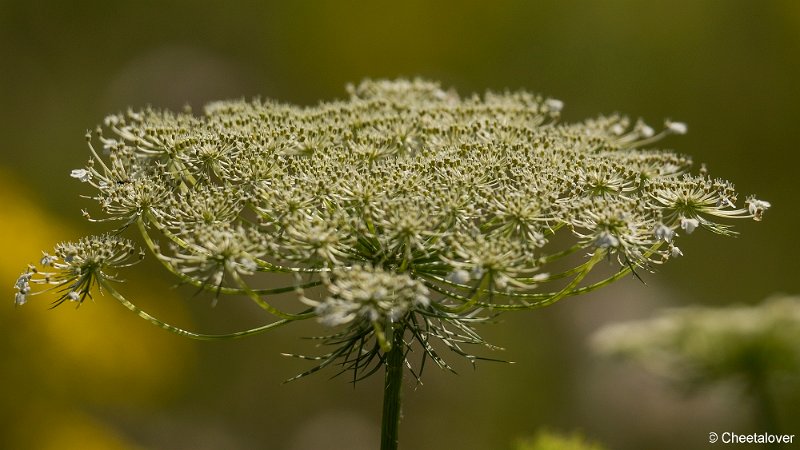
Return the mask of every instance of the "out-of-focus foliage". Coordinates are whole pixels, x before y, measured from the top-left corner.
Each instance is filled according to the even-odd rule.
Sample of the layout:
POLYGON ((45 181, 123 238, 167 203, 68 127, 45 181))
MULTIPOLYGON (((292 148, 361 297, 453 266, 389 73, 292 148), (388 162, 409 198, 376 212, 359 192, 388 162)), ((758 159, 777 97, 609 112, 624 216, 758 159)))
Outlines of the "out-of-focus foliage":
MULTIPOLYGON (((120 308, 110 299, 96 296, 96 302, 78 310, 47 311, 47 296, 27 311, 6 307, 0 308, 0 329, 15 330, 0 342, 3 363, 0 367, 0 377, 3 381, 3 407, 0 413, 0 447, 19 449, 132 449, 140 448, 113 429, 98 411, 108 408, 133 409, 157 405, 172 396, 171 391, 177 390, 193 358, 191 347, 179 339, 162 341, 157 330, 142 326, 135 316, 120 308)), ((4 171, 0 173, 0 197, 13 200, 14 213, 0 221, 0 235, 15 238, 3 240, 9 254, 36 254, 38 247, 74 233, 41 208, 17 182, 4 171)), ((14 276, 10 258, 0 260, 0 276, 14 276)), ((134 287, 143 297, 153 294, 134 287)), ((11 295, 10 289, 4 289, 5 296, 11 295)))
POLYGON ((600 353, 635 361, 660 374, 682 383, 701 385, 721 380, 732 379, 749 382, 753 379, 769 378, 775 376, 791 376, 800 381, 800 297, 782 296, 768 299, 759 306, 709 307, 690 306, 666 311, 655 318, 609 325, 599 331, 594 337, 594 345, 600 353))
POLYGON ((588 440, 580 434, 576 433, 568 435, 560 434, 549 431, 540 431, 533 439, 521 439, 514 445, 514 450, 605 450, 605 448, 599 444, 588 440))
POLYGON ((734 381, 743 395, 740 403, 749 408, 752 422, 763 432, 792 432, 792 428, 783 424, 792 420, 791 414, 782 414, 782 410, 791 411, 791 396, 800 391, 800 297, 782 296, 771 298, 757 306, 706 307, 692 306, 668 310, 654 318, 609 325, 599 330, 594 336, 593 342, 598 352, 636 362, 675 382, 681 387, 693 389, 695 393, 701 388, 708 388, 723 381, 734 381))

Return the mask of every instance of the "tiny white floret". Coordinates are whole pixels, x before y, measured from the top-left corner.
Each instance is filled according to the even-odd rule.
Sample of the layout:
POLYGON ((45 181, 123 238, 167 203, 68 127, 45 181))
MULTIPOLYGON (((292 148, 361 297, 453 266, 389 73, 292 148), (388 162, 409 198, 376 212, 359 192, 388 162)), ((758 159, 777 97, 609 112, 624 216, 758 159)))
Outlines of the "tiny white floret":
POLYGON ((687 234, 691 234, 699 225, 698 219, 692 218, 681 218, 681 227, 687 234))
POLYGON ((564 105, 563 101, 556 99, 546 99, 545 104, 551 111, 555 112, 559 112, 563 109, 564 105))
POLYGON ((749 213, 753 216, 754 220, 758 221, 762 220, 763 212, 770 208, 771 204, 766 201, 760 200, 753 198, 747 200, 749 213))
POLYGON ((625 131, 625 127, 618 123, 611 127, 611 132, 616 135, 622 135, 625 131))
POLYGON ((666 242, 671 242, 675 235, 675 231, 670 228, 662 223, 659 223, 656 227, 654 232, 655 238, 659 240, 663 240, 666 242))
POLYGON ((675 122, 667 120, 665 123, 665 125, 669 131, 673 133, 682 135, 688 133, 688 128, 686 124, 682 122, 675 122))
POLYGON ((82 182, 88 182, 91 178, 91 172, 85 169, 73 169, 70 174, 71 177, 78 179, 82 182))
POLYGON ((450 281, 459 284, 467 284, 470 280, 470 274, 468 271, 461 269, 453 271, 449 274, 448 279, 450 281))
POLYGON ((537 282, 547 281, 550 276, 550 273, 540 273, 538 274, 537 274, 532 277, 532 281, 537 282))
POLYGON ((49 266, 54 262, 56 258, 53 256, 45 252, 41 252, 44 254, 40 260, 40 264, 43 266, 49 266))
POLYGON ((611 234, 607 232, 602 232, 595 241, 595 245, 600 248, 609 248, 609 247, 613 248, 619 246, 619 239, 611 234))
POLYGON ((655 133, 653 128, 642 122, 639 123, 638 131, 641 136, 645 138, 647 138, 652 137, 655 133))

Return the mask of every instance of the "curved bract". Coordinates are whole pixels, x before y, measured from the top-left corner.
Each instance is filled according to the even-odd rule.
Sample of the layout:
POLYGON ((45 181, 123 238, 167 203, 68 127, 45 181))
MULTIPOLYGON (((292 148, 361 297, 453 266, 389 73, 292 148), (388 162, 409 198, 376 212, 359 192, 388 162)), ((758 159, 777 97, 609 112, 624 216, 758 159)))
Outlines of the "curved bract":
MULTIPOLYGON (((562 102, 523 92, 490 93, 462 97, 429 81, 368 81, 349 87, 350 99, 302 107, 261 100, 211 102, 200 115, 148 109, 112 115, 88 137, 92 156, 85 168, 73 170, 72 176, 93 188, 100 214, 86 216, 96 222, 111 222, 119 230, 135 224, 149 250, 167 270, 184 282, 224 295, 246 295, 278 321, 257 331, 312 317, 337 329, 326 339, 336 349, 320 358, 320 367, 336 361, 356 373, 371 373, 397 342, 409 347, 415 340, 438 365, 448 367, 430 342, 438 339, 455 352, 476 359, 461 347, 470 343, 485 344, 472 326, 500 311, 537 308, 599 288, 637 269, 647 270, 683 253, 675 244, 679 235, 703 228, 720 234, 732 234, 724 220, 736 217, 760 220, 769 203, 752 198, 739 207, 732 183, 691 172, 691 159, 671 151, 643 148, 668 135, 686 133, 686 125, 667 121, 662 132, 622 116, 601 117, 574 124, 559 123, 562 102), (249 287, 264 272, 288 274, 295 282, 265 290, 249 287), (299 294, 296 309, 284 310, 272 305, 271 294, 293 290, 299 294), (589 275, 605 258, 618 266, 606 278, 589 275)), ((141 315, 177 333, 200 338, 210 337, 173 328, 140 311, 115 291, 104 268, 117 260, 77 268, 59 254, 42 259, 45 272, 28 271, 17 281, 17 304, 25 303, 33 281, 66 289, 59 301, 84 299, 96 278, 118 300, 141 315)), ((118 238, 106 236, 87 239, 102 243, 118 238)))

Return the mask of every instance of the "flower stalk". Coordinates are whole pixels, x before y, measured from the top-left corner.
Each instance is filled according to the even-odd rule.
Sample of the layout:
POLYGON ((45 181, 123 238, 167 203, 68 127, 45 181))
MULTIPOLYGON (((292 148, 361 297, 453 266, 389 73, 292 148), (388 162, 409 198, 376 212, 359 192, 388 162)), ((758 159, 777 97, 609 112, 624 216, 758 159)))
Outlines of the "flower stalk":
POLYGON ((403 374, 405 369, 406 347, 403 337, 405 331, 401 328, 393 331, 394 337, 392 347, 385 355, 385 367, 381 440, 381 450, 397 450, 399 441, 399 428, 402 415, 401 405, 403 374))

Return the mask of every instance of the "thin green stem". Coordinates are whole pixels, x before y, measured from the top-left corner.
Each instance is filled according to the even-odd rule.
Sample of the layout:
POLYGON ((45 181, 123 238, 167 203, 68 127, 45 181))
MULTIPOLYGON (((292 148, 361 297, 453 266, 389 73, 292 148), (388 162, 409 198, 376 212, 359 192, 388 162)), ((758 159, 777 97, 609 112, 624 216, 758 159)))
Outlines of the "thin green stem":
POLYGON ((223 334, 205 334, 188 331, 161 321, 143 310, 128 300, 117 291, 113 287, 107 280, 100 278, 99 283, 101 287, 111 294, 111 296, 128 309, 149 322, 161 328, 178 335, 199 340, 221 340, 238 338, 261 333, 271 329, 277 328, 288 323, 292 322, 292 320, 280 320, 266 325, 238 332, 223 334))
MULTIPOLYGON (((567 296, 588 292, 596 288, 609 283, 627 274, 630 270, 621 271, 615 275, 598 283, 580 288, 576 288, 599 261, 605 256, 607 252, 597 249, 589 260, 581 265, 578 274, 561 291, 546 293, 510 293, 500 291, 496 292, 487 291, 497 296, 514 298, 524 303, 518 304, 503 304, 493 303, 490 298, 488 302, 475 301, 446 290, 433 283, 425 281, 425 285, 430 289, 441 294, 465 304, 469 302, 472 307, 488 308, 498 311, 525 310, 535 309, 550 305, 567 296)), ((480 295, 479 291, 474 295, 480 295)))
MULTIPOLYGON (((290 267, 280 265, 259 259, 255 259, 259 272, 307 273, 317 273, 330 271, 328 268, 312 268, 290 267)), ((183 249, 191 249, 195 247, 185 241, 175 234, 169 231, 167 227, 158 222, 158 219, 148 210, 145 214, 149 224, 153 225, 157 230, 172 242, 183 249)), ((138 218, 137 224, 143 236, 151 241, 144 222, 142 218, 138 218)), ((158 247, 151 247, 151 249, 158 247)))
MULTIPOLYGON (((779 434, 779 429, 778 420, 768 386, 768 379, 765 374, 761 373, 751 374, 750 381, 750 389, 756 404, 755 411, 757 415, 756 420, 760 428, 764 432, 772 434, 779 434)), ((777 449, 782 448, 780 443, 767 443, 766 448, 771 449, 777 449)))
POLYGON ((234 280, 251 300, 253 300, 256 304, 269 313, 286 320, 302 320, 314 316, 314 312, 308 312, 300 314, 295 314, 287 313, 276 308, 266 301, 257 293, 250 288, 235 270, 230 270, 229 273, 234 280))
POLYGON ((385 354, 385 376, 383 406, 381 446, 381 450, 394 450, 398 449, 399 427, 401 415, 401 391, 405 360, 405 344, 403 340, 404 329, 400 328, 395 331, 391 350, 385 354))
MULTIPOLYGON (((184 282, 196 287, 213 292, 231 295, 243 295, 247 293, 244 289, 239 289, 223 286, 217 286, 207 283, 206 281, 194 278, 183 273, 178 270, 162 256, 158 246, 150 235, 142 219, 138 219, 136 223, 147 247, 160 263, 172 274, 184 282)), ((297 285, 283 286, 278 288, 262 289, 251 289, 250 291, 260 295, 266 295, 277 294, 294 291, 298 288, 310 288, 320 285, 322 281, 310 281, 306 283, 297 285)))

